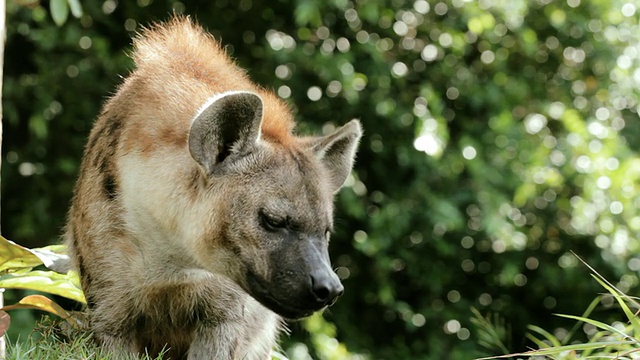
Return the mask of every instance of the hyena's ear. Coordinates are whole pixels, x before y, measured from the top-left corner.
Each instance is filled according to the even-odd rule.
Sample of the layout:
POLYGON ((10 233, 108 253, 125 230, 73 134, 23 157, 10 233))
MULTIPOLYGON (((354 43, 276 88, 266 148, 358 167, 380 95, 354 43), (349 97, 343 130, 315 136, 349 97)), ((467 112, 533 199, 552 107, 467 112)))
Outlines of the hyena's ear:
POLYGON ((216 167, 227 159, 242 156, 251 151, 259 139, 263 113, 263 104, 261 99, 258 95, 248 92, 228 92, 215 97, 205 104, 198 115, 193 120, 189 134, 189 149, 192 156, 209 175, 215 173, 216 167))
POLYGON ((336 192, 341 188, 352 169, 358 144, 362 134, 362 130, 360 122, 354 119, 340 128, 336 130, 331 134, 322 137, 314 138, 307 143, 309 147, 329 171, 330 178, 329 180, 334 192, 336 192))

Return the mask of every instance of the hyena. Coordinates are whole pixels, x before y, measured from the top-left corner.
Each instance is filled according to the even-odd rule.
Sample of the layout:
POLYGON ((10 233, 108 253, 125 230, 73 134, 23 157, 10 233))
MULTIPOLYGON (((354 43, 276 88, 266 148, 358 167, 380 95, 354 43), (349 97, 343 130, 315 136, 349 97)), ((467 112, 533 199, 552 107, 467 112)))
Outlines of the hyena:
POLYGON ((171 359, 268 359, 286 319, 299 319, 331 305, 344 290, 329 261, 328 244, 333 222, 333 198, 351 171, 362 125, 355 119, 326 136, 295 136, 291 109, 273 93, 252 83, 212 36, 186 17, 175 17, 167 22, 153 25, 134 37, 132 57, 136 66, 106 103, 93 127, 86 146, 64 234, 87 299, 91 330, 102 346, 119 354, 156 354, 166 348, 171 359))

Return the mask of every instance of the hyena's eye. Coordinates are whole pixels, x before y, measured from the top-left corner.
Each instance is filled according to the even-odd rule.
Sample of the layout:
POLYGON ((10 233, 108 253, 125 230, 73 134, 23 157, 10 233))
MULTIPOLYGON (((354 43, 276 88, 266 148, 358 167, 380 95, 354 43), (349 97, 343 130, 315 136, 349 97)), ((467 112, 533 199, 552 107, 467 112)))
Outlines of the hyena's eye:
POLYGON ((259 214, 262 227, 270 231, 277 231, 283 229, 287 227, 287 220, 283 217, 279 217, 269 214, 264 211, 260 211, 259 214))

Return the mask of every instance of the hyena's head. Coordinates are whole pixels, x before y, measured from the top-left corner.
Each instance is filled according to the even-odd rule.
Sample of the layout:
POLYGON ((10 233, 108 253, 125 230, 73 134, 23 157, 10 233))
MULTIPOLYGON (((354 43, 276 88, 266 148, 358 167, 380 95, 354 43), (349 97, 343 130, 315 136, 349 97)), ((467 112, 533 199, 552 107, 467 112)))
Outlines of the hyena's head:
POLYGON ((220 264, 211 264, 211 268, 230 277, 253 297, 271 310, 289 319, 301 318, 332 304, 343 291, 343 287, 331 266, 328 251, 329 236, 333 227, 333 196, 340 189, 351 170, 357 145, 361 135, 360 123, 354 120, 331 134, 323 137, 291 138, 289 143, 283 144, 260 138, 263 113, 263 102, 257 94, 246 92, 233 92, 220 95, 205 105, 193 122, 189 136, 189 149, 193 158, 200 166, 208 180, 206 190, 217 208, 212 210, 217 229, 211 239, 204 239, 199 262, 220 261, 220 254, 224 254, 224 269, 220 270, 220 264))

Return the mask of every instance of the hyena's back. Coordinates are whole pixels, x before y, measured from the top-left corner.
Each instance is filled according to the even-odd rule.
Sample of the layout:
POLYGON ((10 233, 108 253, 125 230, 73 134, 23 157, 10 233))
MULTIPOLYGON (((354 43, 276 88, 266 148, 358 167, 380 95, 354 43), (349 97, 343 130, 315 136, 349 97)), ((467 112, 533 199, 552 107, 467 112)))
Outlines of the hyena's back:
POLYGON ((153 354, 168 346, 171 359, 267 359, 280 327, 280 315, 293 318, 305 316, 331 303, 343 290, 330 268, 326 246, 331 224, 332 198, 351 168, 361 126, 356 121, 322 138, 297 138, 291 134, 294 126, 288 107, 271 93, 252 84, 243 72, 232 63, 216 41, 188 19, 178 18, 146 30, 135 40, 133 57, 136 67, 105 106, 93 128, 86 147, 66 229, 66 241, 80 274, 91 317, 91 326, 98 340, 106 347, 121 352, 153 354))

